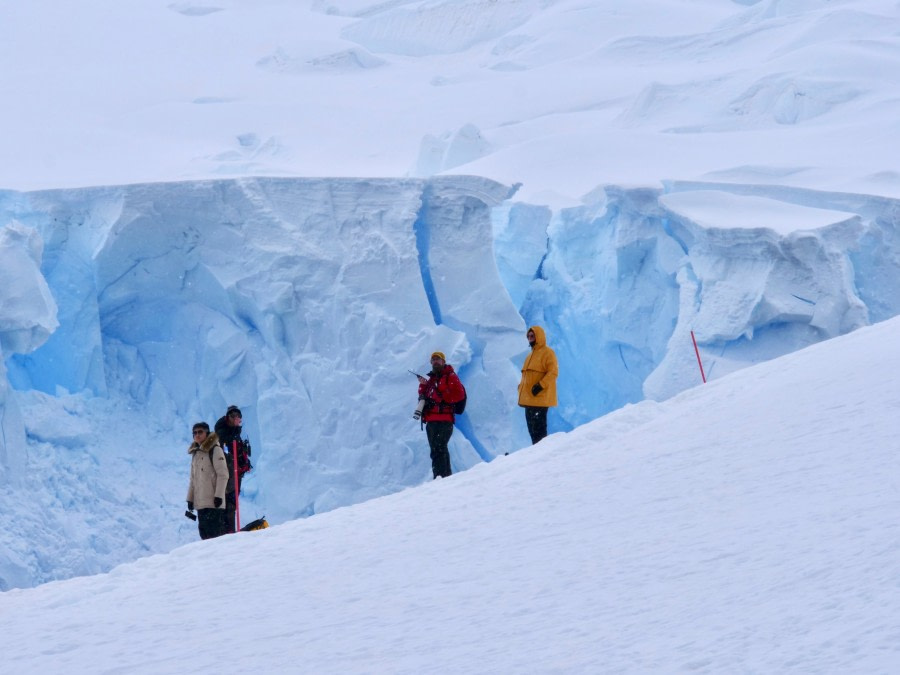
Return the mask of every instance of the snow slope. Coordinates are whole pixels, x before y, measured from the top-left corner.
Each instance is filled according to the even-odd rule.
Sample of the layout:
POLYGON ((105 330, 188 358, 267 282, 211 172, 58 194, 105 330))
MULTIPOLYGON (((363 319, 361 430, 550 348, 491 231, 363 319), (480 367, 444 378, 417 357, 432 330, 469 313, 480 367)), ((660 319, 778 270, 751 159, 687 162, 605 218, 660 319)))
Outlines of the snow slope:
POLYGON ((569 433, 553 435, 534 448, 421 487, 266 530, 197 543, 118 567, 113 572, 0 594, 0 630, 5 636, 4 672, 214 672, 226 667, 235 672, 400 673, 445 672, 799 672, 890 673, 900 664, 895 622, 900 601, 896 580, 900 538, 895 459, 900 399, 894 376, 900 366, 900 320, 894 319, 698 386, 666 402, 631 405, 569 433))

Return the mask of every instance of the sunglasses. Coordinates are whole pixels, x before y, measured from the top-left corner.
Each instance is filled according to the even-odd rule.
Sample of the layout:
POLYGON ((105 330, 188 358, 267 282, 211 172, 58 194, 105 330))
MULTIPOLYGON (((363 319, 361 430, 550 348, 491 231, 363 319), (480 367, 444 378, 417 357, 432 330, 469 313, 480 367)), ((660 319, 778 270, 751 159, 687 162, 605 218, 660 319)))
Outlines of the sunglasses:
POLYGON ((198 429, 193 431, 193 436, 202 435, 202 434, 206 434, 208 433, 207 431, 202 429, 198 429))

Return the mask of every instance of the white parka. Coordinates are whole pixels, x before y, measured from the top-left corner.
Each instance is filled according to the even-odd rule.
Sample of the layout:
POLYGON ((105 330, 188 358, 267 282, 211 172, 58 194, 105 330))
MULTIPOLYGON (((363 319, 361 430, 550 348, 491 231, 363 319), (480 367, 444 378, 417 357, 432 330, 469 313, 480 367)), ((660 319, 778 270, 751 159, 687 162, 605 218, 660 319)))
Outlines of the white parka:
POLYGON ((216 434, 211 432, 201 445, 195 442, 188 448, 188 453, 192 455, 190 474, 190 481, 186 500, 193 503, 195 509, 206 509, 215 508, 214 498, 219 497, 222 501, 220 508, 224 509, 225 490, 228 480, 228 472, 225 457, 216 434))

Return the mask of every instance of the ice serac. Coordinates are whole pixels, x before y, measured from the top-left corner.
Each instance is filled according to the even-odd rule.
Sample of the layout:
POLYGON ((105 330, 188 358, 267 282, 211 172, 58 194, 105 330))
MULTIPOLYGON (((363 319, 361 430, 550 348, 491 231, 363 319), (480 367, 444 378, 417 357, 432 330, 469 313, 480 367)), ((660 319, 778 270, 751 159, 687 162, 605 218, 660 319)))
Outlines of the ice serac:
POLYGON ((498 454, 515 450, 527 444, 523 425, 515 422, 517 408, 515 396, 519 375, 511 359, 524 345, 524 323, 510 299, 497 272, 492 240, 491 209, 511 194, 510 189, 482 179, 455 177, 433 179, 424 195, 423 206, 416 225, 422 272, 436 324, 452 328, 468 340, 465 350, 444 348, 438 343, 434 348, 446 352, 449 362, 455 365, 468 389, 471 402, 465 415, 458 418, 456 427, 478 454, 467 462, 468 466, 478 459, 489 460, 498 454))
POLYGON ((107 392, 104 369, 94 256, 103 247, 109 225, 121 218, 121 190, 100 188, 87 191, 64 191, 28 194, 6 205, 7 212, 34 226, 42 233, 45 249, 41 270, 58 304, 59 326, 41 348, 39 355, 15 357, 10 363, 10 377, 17 389, 35 389, 55 394, 59 389, 71 392, 87 391, 101 396, 107 392))
POLYGON ((702 227, 691 216, 699 202, 687 199, 685 208, 679 209, 679 197, 692 197, 693 186, 703 195, 703 186, 682 185, 682 191, 660 199, 670 215, 670 231, 687 249, 690 263, 680 270, 681 308, 667 356, 644 387, 648 396, 659 399, 678 392, 678 370, 697 372, 698 366, 678 345, 689 345, 691 329, 704 349, 706 376, 715 377, 851 331, 870 323, 865 302, 856 292, 854 268, 849 253, 858 247, 863 234, 874 224, 863 220, 866 209, 837 204, 825 193, 808 205, 797 191, 764 198, 758 193, 730 193, 733 213, 723 221, 724 227, 702 227), (756 228, 727 226, 736 218, 755 221, 756 228), (788 217, 779 221, 778 206, 788 217))
MULTIPOLYGON (((555 212, 548 227, 546 255, 535 269, 533 247, 515 248, 515 240, 497 236, 498 264, 509 289, 520 288, 529 266, 536 272, 522 299, 518 290, 513 294, 527 323, 543 323, 560 360, 560 407, 550 413, 557 429, 578 425, 625 404, 646 398, 663 399, 702 382, 690 335, 695 332, 707 377, 714 379, 737 369, 776 357, 900 313, 899 202, 881 197, 755 185, 707 183, 670 183, 664 189, 604 187, 585 198, 585 206, 555 212)), ((506 224, 494 227, 497 233, 535 230, 532 208, 505 208, 506 224)))
POLYGON ((516 307, 521 307, 531 282, 541 274, 541 264, 547 252, 548 240, 547 229, 553 212, 545 206, 536 206, 528 204, 507 202, 494 210, 492 217, 493 223, 493 237, 498 270, 508 293, 516 307))
POLYGON ((14 221, 0 229, 0 485, 23 478, 27 454, 24 422, 15 398, 11 394, 4 362, 8 356, 30 352, 40 347, 57 327, 57 307, 40 269, 44 243, 35 229, 14 221))

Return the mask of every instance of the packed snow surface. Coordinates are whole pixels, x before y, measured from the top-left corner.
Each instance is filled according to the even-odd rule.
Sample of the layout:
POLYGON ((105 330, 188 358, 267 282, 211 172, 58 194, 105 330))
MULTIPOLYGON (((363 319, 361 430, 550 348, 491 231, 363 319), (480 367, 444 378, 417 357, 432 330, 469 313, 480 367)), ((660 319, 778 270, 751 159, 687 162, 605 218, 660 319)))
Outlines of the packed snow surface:
POLYGON ((465 672, 717 673, 732 672, 891 673, 900 663, 897 629, 900 514, 896 460, 900 398, 895 376, 900 368, 900 320, 894 319, 693 388, 663 403, 643 402, 464 473, 372 501, 264 530, 200 542, 119 567, 109 573, 0 594, 0 631, 4 636, 3 672, 151 673, 231 672, 400 673, 465 672))

